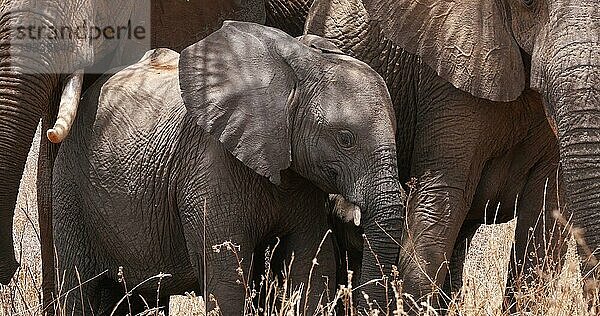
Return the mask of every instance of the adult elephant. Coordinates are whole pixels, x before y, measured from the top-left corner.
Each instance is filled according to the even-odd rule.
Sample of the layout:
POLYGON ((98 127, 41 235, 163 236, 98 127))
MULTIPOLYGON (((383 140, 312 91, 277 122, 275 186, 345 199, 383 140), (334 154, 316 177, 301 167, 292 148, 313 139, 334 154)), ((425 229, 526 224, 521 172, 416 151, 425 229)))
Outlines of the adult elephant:
MULTIPOLYGON (((418 55, 442 77, 460 89, 478 97, 495 101, 511 101, 517 99, 529 86, 541 95, 548 119, 558 139, 561 170, 561 205, 572 218, 572 224, 584 230, 585 242, 594 253, 600 245, 600 103, 600 2, 593 0, 506 0, 465 2, 397 0, 364 0, 365 10, 391 41, 418 55)), ((581 253, 586 258, 590 253, 581 253)))
MULTIPOLYGON (((13 252, 12 221, 19 184, 28 152, 40 117, 43 122, 43 130, 49 130, 48 135, 54 142, 59 142, 65 138, 73 120, 82 88, 92 82, 98 76, 86 75, 86 85, 83 78, 84 73, 101 73, 113 66, 130 63, 138 60, 149 47, 167 47, 179 51, 218 29, 224 19, 235 19, 262 23, 265 19, 265 5, 263 0, 189 1, 178 0, 120 1, 107 0, 93 1, 88 0, 62 1, 45 0, 32 3, 26 1, 8 0, 2 2, 0 23, 0 175, 3 179, 0 183, 0 284, 8 284, 18 266, 13 252), (132 27, 144 27, 143 40, 126 42, 115 39, 110 31, 93 40, 81 39, 76 36, 64 36, 59 42, 50 30, 75 29, 84 26, 113 27, 112 31, 128 24, 132 27)), ((52 166, 58 147, 42 138, 38 163, 38 204, 42 249, 44 296, 46 304, 51 300, 50 291, 54 282, 50 187, 52 166)), ((276 11, 269 15, 278 21, 277 26, 285 29, 289 26, 279 17, 276 11)))
MULTIPOLYGON (((281 236, 286 258, 295 253, 291 276, 296 284, 308 281, 313 258, 328 227, 327 193, 338 193, 355 206, 347 218, 363 226, 371 246, 363 262, 363 276, 369 280, 381 278, 381 269, 389 271, 397 256, 397 241, 401 234, 403 191, 397 179, 393 108, 385 84, 379 75, 365 64, 335 51, 329 42, 314 36, 302 38, 304 44, 279 30, 251 23, 227 22, 221 29, 183 51, 178 63, 178 54, 167 50, 156 50, 147 54, 142 60, 106 80, 100 80, 87 91, 72 134, 61 147, 55 168, 54 221, 59 261, 68 269, 78 268, 78 278, 72 270, 67 272, 66 288, 76 285, 79 278, 87 281, 108 268, 109 273, 86 284, 82 290, 97 312, 101 310, 103 291, 118 286, 117 268, 123 265, 128 284, 137 284, 161 270, 173 274, 173 278, 162 282, 161 295, 168 295, 194 289, 216 294, 223 315, 240 315, 244 300, 244 289, 235 281, 240 278, 234 256, 204 249, 230 240, 241 246, 238 255, 245 272, 250 270, 253 253, 275 236, 281 236)), ((320 268, 312 276, 327 275, 331 286, 334 277, 333 244, 328 240, 319 256, 320 268)), ((315 279, 310 286, 311 309, 315 308, 324 283, 315 279)), ((142 294, 156 295, 155 287, 139 288, 142 294)), ((108 308, 119 299, 103 301, 108 308)))
MULTIPOLYGON (((405 50, 388 39, 378 23, 370 19, 361 0, 317 0, 312 5, 306 25, 306 32, 319 35, 329 39, 350 55, 364 61, 381 74, 389 89, 394 105, 398 128, 396 139, 400 180, 404 182, 428 172, 437 179, 422 195, 431 197, 424 206, 409 211, 398 264, 404 278, 404 290, 420 298, 430 293, 433 286, 441 287, 447 274, 447 263, 454 253, 455 244, 472 234, 479 223, 510 220, 515 212, 515 201, 518 196, 517 257, 523 261, 531 227, 537 227, 533 235, 539 242, 544 230, 543 225, 536 225, 543 205, 548 210, 556 209, 556 171, 558 159, 558 149, 555 137, 546 119, 541 96, 533 90, 518 91, 511 102, 498 102, 476 97, 455 87, 452 83, 440 76, 420 57, 405 50)), ((483 77, 503 74, 493 70, 482 74, 458 66, 451 69, 473 73, 472 84, 479 86, 483 77)), ((461 267, 457 264, 451 274, 460 279, 461 267)), ((406 30, 404 35, 409 38, 414 34, 406 30)), ((482 38, 478 42, 484 43, 492 39, 482 38)), ((447 65, 446 61, 439 61, 440 66, 447 65)), ((460 32, 461 27, 457 26, 453 31, 460 32)), ((413 16, 405 20, 415 22, 413 16)), ((495 90, 503 87, 494 85, 495 90)), ((464 54, 471 55, 467 49, 464 54)))

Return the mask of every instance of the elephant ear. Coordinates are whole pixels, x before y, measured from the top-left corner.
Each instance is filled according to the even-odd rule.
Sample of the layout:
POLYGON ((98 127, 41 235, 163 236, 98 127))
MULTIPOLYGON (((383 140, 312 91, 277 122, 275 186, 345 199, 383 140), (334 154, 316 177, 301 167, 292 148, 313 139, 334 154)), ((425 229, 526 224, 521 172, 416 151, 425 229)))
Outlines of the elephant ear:
POLYGON ((499 1, 491 0, 363 0, 369 19, 376 22, 388 38, 410 52, 418 55, 443 78, 447 80, 456 87, 475 96, 495 101, 510 101, 516 99, 525 87, 525 71, 519 48, 506 25, 505 11, 499 1))
POLYGON ((330 41, 322 37, 315 35, 309 34, 307 35, 300 36, 296 38, 302 43, 308 46, 316 49, 324 53, 340 54, 344 54, 337 46, 330 41))
POLYGON ((287 61, 297 62, 311 50, 280 30, 252 23, 227 21, 220 29, 199 42, 185 49, 181 54, 179 66, 180 87, 185 106, 201 127, 220 141, 238 159, 259 174, 269 178, 275 185, 280 183, 280 171, 289 167, 291 163, 291 140, 288 116, 288 108, 294 97, 297 73, 287 61))

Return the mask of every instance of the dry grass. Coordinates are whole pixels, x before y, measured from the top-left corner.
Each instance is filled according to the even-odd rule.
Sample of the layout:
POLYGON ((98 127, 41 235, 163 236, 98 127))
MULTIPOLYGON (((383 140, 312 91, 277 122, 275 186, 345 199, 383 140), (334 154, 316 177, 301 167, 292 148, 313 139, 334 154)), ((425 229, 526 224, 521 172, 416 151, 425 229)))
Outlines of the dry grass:
MULTIPOLYGON (((521 286, 512 309, 506 309, 505 287, 510 259, 510 249, 514 239, 515 221, 504 224, 482 226, 475 235, 467 253, 463 276, 463 289, 457 293, 449 304, 448 315, 598 315, 598 304, 600 296, 597 287, 588 286, 584 294, 579 262, 574 239, 569 241, 570 245, 564 265, 559 272, 541 267, 534 272, 537 277, 533 283, 516 282, 521 286)), ((0 286, 0 315, 41 315, 41 271, 35 188, 35 162, 37 156, 35 152, 30 155, 21 187, 15 221, 15 247, 22 266, 10 286, 0 286)), ((240 286, 245 286, 247 298, 245 310, 247 315, 304 315, 304 298, 302 294, 306 290, 304 284, 290 284, 284 279, 281 284, 268 271, 259 289, 251 289, 248 285, 244 272, 239 270, 240 286), (268 297, 266 310, 258 310, 251 300, 257 296, 268 297)), ((318 315, 332 315, 337 305, 346 306, 345 315, 358 315, 351 307, 353 295, 364 299, 362 294, 353 289, 351 285, 345 285, 325 301, 318 315)), ((192 294, 172 297, 170 304, 170 315, 206 315, 202 298, 192 294)), ((390 277, 390 287, 395 293, 397 301, 411 305, 411 297, 397 292, 402 287, 396 273, 390 277)), ((225 243, 221 246, 224 255, 236 255, 236 245, 225 243)), ((436 311, 425 305, 418 304, 422 315, 437 315, 436 311)), ((406 315, 400 303, 399 308, 393 315, 406 315)), ((371 309, 368 315, 385 315, 371 309)), ((207 315, 219 315, 219 310, 212 310, 207 315)), ((159 315, 159 311, 148 311, 147 315, 159 315)))
POLYGON ((463 279, 464 286, 462 290, 462 304, 461 309, 463 313, 474 315, 478 314, 493 315, 501 314, 503 300, 508 274, 508 269, 510 261, 511 247, 514 240, 514 234, 516 226, 516 219, 507 223, 495 225, 483 225, 477 230, 469 247, 465 261, 463 279))

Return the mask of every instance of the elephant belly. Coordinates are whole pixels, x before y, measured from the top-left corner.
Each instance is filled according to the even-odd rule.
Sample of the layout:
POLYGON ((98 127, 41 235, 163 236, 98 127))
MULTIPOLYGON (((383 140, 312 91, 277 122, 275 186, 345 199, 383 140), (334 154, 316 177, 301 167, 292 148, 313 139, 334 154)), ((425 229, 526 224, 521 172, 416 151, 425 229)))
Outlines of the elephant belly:
MULTIPOLYGON (((115 173, 120 167, 98 162, 91 164, 69 164, 68 157, 61 160, 63 166, 55 169, 55 217, 55 234, 60 257, 65 258, 61 264, 61 268, 77 266, 80 271, 85 270, 90 278, 107 269, 109 278, 116 281, 119 267, 123 267, 128 285, 135 285, 159 273, 172 274, 160 285, 164 294, 193 290, 197 283, 194 270, 190 262, 177 210, 170 201, 171 196, 161 185, 151 191, 151 185, 139 179, 149 180, 153 183, 168 183, 167 179, 159 181, 157 177, 149 177, 143 172, 132 173, 138 177, 115 173)), ((155 295, 157 282, 153 281, 141 287, 142 293, 146 290, 155 295)))
POLYGON ((484 218, 487 214, 486 223, 492 223, 496 218, 496 222, 505 222, 513 218, 515 214, 515 202, 518 207, 517 211, 539 212, 545 195, 551 194, 554 183, 558 158, 558 153, 555 144, 551 143, 546 145, 538 137, 536 147, 526 143, 519 145, 504 156, 492 159, 486 163, 480 178, 467 220, 477 222, 484 222, 484 218))
POLYGON ((468 221, 484 223, 492 223, 495 218, 497 222, 504 222, 512 219, 514 212, 514 205, 516 196, 521 192, 527 180, 526 175, 528 174, 530 166, 522 166, 515 170, 513 164, 513 155, 511 154, 502 157, 496 158, 487 162, 482 172, 481 176, 470 211, 467 217, 468 221))
POLYGON ((151 276, 161 273, 174 274, 173 280, 184 283, 182 279, 190 278, 187 274, 193 275, 193 270, 189 258, 177 210, 166 210, 156 205, 150 205, 151 200, 143 200, 132 201, 125 197, 112 195, 112 199, 104 198, 102 204, 96 203, 87 210, 96 209, 96 212, 88 212, 87 221, 89 231, 94 231, 94 235, 103 237, 98 239, 98 248, 104 250, 97 255, 106 257, 106 261, 113 269, 122 266, 132 282, 141 282, 151 276))

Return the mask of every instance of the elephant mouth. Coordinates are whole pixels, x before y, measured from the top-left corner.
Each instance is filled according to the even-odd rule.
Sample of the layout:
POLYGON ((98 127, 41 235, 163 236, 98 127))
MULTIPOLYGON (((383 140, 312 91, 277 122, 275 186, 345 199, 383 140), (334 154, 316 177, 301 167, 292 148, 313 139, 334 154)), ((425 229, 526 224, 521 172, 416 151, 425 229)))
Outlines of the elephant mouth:
POLYGON ((329 196, 330 200, 334 203, 334 214, 345 222, 347 223, 352 222, 357 226, 360 226, 361 220, 361 208, 357 205, 349 201, 341 195, 337 194, 330 194, 329 196))

